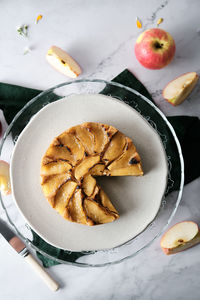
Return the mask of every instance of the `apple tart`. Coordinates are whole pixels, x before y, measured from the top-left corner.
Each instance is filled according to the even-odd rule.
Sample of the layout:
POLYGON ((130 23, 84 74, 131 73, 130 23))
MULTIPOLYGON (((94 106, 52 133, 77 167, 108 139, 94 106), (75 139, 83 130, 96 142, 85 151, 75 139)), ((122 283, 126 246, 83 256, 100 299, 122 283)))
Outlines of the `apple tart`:
POLYGON ((41 162, 41 185, 43 193, 53 208, 67 220, 88 225, 93 225, 107 223, 111 222, 120 217, 119 214, 104 191, 96 182, 96 176, 139 176, 143 175, 140 157, 131 139, 126 136, 114 127, 104 124, 92 122, 88 122, 72 127, 55 138, 47 150, 41 162))

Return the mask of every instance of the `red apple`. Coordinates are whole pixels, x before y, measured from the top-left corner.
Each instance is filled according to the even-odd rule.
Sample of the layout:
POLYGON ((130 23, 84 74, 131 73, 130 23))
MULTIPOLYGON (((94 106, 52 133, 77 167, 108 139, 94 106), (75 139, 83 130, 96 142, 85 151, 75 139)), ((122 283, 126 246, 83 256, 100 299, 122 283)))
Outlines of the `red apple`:
POLYGON ((169 64, 172 60, 174 56, 175 52, 175 43, 171 35, 167 32, 161 29, 157 28, 153 28, 145 31, 140 35, 136 41, 135 48, 135 53, 136 57, 141 64, 145 67, 149 69, 160 69, 164 67, 169 64))

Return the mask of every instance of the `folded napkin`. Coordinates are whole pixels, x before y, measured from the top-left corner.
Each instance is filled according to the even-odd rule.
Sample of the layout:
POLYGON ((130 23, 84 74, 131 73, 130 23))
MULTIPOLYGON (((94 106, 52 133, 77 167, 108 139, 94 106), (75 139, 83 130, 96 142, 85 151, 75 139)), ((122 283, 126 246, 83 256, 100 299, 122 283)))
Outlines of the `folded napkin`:
MULTIPOLYGON (((180 116, 167 117, 170 123, 171 123, 179 139, 182 149, 185 165, 185 185, 200 176, 200 162, 199 158, 200 148, 200 121, 198 117, 180 116)), ((18 111, 30 100, 42 91, 3 83, 0 83, 0 109, 3 110, 6 121, 10 123, 18 111)), ((47 243, 34 232, 33 233, 33 244, 46 253, 60 259, 73 262, 84 254, 80 253, 65 251, 52 246, 47 243)), ((112 80, 136 90, 153 102, 153 99, 147 90, 135 76, 127 70, 125 70, 112 80)), ((180 177, 180 166, 177 154, 177 149, 170 131, 167 127, 164 129, 167 140, 167 156, 170 156, 173 167, 171 171, 172 178, 176 179, 176 178, 180 177)), ((130 95, 124 90, 109 86, 104 89, 101 93, 109 94, 113 96, 120 97, 120 99, 126 99, 131 106, 133 102, 130 95)), ((39 258, 46 268, 59 263, 54 260, 48 258, 37 252, 39 258)), ((144 114, 146 109, 150 108, 143 100, 136 103, 139 110, 140 108, 144 114)), ((179 188, 176 180, 169 191, 170 192, 179 188)), ((157 118, 155 123, 159 126, 158 116, 152 114, 151 118, 157 118)), ((163 126, 163 122, 159 125, 163 126)), ((147 115, 150 113, 147 110, 147 115)))

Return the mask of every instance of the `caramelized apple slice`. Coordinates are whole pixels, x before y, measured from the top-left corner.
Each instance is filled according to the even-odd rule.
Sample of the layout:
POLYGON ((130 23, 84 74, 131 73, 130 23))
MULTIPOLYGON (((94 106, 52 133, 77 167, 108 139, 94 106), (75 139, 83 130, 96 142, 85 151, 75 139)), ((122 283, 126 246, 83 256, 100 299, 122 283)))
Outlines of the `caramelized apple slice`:
POLYGON ((106 194, 101 188, 100 190, 100 194, 101 204, 106 208, 113 213, 115 213, 116 218, 119 218, 119 215, 117 211, 113 205, 112 204, 110 200, 106 194))
POLYGON ((91 196, 93 193, 96 185, 96 181, 95 178, 90 175, 86 175, 83 180, 82 186, 85 194, 88 196, 91 196))
POLYGON ((93 193, 90 197, 91 199, 95 199, 96 200, 95 198, 97 197, 97 202, 98 200, 98 196, 97 196, 99 193, 99 187, 97 184, 94 189, 93 193))
POLYGON ((6 162, 2 160, 0 160, 0 191, 1 191, 3 195, 7 195, 11 193, 10 174, 9 176, 9 164, 6 162))
POLYGON ((83 196, 80 188, 74 193, 73 197, 68 206, 68 210, 71 217, 72 221, 80 223, 89 225, 93 225, 94 224, 93 221, 88 218, 87 217, 82 205, 83 201, 83 196))
POLYGON ((58 174, 60 175, 55 175, 43 177, 43 178, 41 183, 43 192, 46 198, 48 198, 48 199, 52 206, 54 205, 54 198, 58 190, 61 186, 64 183, 69 179, 69 175, 67 174, 58 174))
POLYGON ((72 167, 68 162, 60 160, 59 160, 55 162, 51 162, 45 165, 42 165, 41 168, 41 175, 52 175, 66 173, 70 170, 72 169, 72 167))
POLYGON ((72 155, 76 158, 76 161, 78 161, 82 159, 84 155, 84 148, 81 143, 77 140, 75 136, 69 133, 65 132, 58 136, 57 139, 62 146, 63 144, 70 153, 72 155))
POLYGON ((139 164, 135 165, 124 168, 111 170, 112 171, 106 170, 104 174, 104 175, 111 176, 141 176, 143 175, 143 171, 142 168, 141 163, 137 163, 139 164))
POLYGON ((101 125, 105 128, 107 135, 109 138, 110 139, 119 131, 114 127, 110 125, 107 125, 103 124, 101 125))
POLYGON ((114 214, 110 214, 107 210, 102 207, 96 202, 88 198, 87 197, 84 201, 84 206, 87 216, 91 219, 97 224, 102 224, 111 222, 115 220, 116 218, 114 214))
POLYGON ((94 152, 99 154, 104 150, 105 146, 109 141, 111 137, 111 130, 109 135, 108 133, 107 135, 106 129, 109 129, 105 127, 107 126, 103 126, 103 124, 90 122, 88 122, 83 124, 84 127, 88 128, 88 129, 94 136, 94 152))
POLYGON ((105 152, 103 158, 103 162, 104 160, 106 164, 112 161, 118 157, 122 154, 126 144, 127 144, 127 140, 125 136, 120 132, 117 132, 113 137, 110 142, 108 147, 105 152))
POLYGON ((77 183, 73 182, 74 181, 69 180, 61 186, 57 193, 55 197, 54 203, 54 207, 62 216, 64 213, 65 209, 67 206, 69 201, 75 190, 77 186, 77 183))
POLYGON ((69 132, 76 135, 77 138, 82 144, 85 149, 85 150, 88 155, 92 155, 94 152, 94 136, 87 128, 80 126, 82 125, 77 125, 79 126, 72 127, 69 132))
POLYGON ((100 161, 100 156, 98 155, 94 156, 87 157, 77 165, 74 169, 74 175, 77 180, 80 180, 84 175, 88 173, 89 169, 91 168, 100 161))
POLYGON ((105 165, 102 163, 98 163, 100 164, 97 164, 90 169, 89 172, 91 175, 98 176, 102 176, 103 174, 104 168, 105 170, 105 165))
POLYGON ((135 147, 131 141, 129 141, 128 146, 126 150, 120 157, 110 164, 107 168, 110 172, 110 176, 111 174, 114 176, 113 170, 117 171, 115 176, 132 175, 143 175, 143 173, 140 161, 141 161, 140 158, 139 154, 136 152, 136 148, 135 147), (124 170, 124 172, 120 171, 125 174, 122 174, 120 173, 119 169, 126 169, 128 172, 129 170, 129 174, 126 174, 126 171, 124 170), (116 174, 119 173, 118 175, 116 174))
POLYGON ((53 161, 58 160, 65 160, 69 162, 74 166, 76 163, 76 159, 70 152, 67 148, 63 146, 59 146, 51 145, 46 152, 45 155, 46 156, 50 159, 50 157, 53 161))
POLYGON ((100 122, 100 126, 104 129, 105 133, 107 136, 107 142, 111 142, 110 141, 112 138, 118 131, 116 128, 110 125, 102 124, 100 122))

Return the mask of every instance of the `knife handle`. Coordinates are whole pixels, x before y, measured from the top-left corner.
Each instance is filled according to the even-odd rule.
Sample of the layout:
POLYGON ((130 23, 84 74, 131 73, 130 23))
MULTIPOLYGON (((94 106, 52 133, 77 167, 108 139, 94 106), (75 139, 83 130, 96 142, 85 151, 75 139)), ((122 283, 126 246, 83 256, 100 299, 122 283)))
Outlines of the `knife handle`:
POLYGON ((55 291, 59 289, 59 285, 45 270, 37 261, 31 254, 32 253, 28 253, 24 258, 31 266, 35 271, 47 285, 52 291, 55 291))

